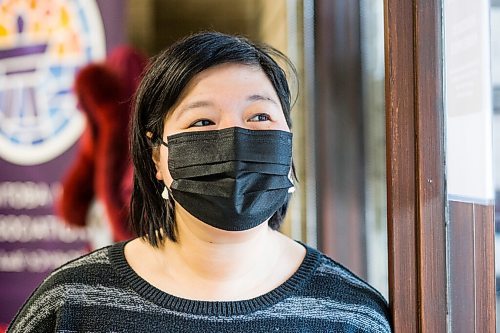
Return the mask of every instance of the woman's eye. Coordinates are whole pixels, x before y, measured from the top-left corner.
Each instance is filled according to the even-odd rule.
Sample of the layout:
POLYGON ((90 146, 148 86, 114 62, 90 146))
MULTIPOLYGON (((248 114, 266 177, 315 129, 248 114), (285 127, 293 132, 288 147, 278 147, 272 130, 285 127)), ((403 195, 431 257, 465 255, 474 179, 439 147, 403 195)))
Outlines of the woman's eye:
POLYGON ((200 127, 213 125, 216 124, 212 121, 207 119, 201 119, 191 124, 189 127, 200 127))
POLYGON ((249 119, 249 121, 256 122, 268 121, 271 120, 270 116, 267 114, 258 114, 253 117, 249 119))

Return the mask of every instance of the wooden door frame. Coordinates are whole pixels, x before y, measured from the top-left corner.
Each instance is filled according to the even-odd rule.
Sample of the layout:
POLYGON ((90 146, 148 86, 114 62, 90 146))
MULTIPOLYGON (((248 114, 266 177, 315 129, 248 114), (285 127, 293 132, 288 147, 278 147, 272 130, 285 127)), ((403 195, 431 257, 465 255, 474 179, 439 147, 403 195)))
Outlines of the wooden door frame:
POLYGON ((411 1, 385 0, 386 118, 388 209, 389 275, 390 300, 395 332, 446 332, 446 316, 447 310, 446 293, 446 252, 444 156, 444 138, 442 77, 441 12, 440 1, 418 0, 411 1))
POLYGON ((495 332, 494 223, 492 206, 475 203, 449 201, 446 196, 444 140, 445 136, 443 78, 443 49, 442 0, 415 0, 411 1, 385 0, 385 10, 386 116, 389 264, 389 278, 390 302, 394 332, 412 333, 417 332, 439 333, 444 332, 495 332))
MULTIPOLYGON (((447 198, 445 172, 445 119, 443 79, 443 12, 441 0, 384 0, 384 17, 386 84, 387 211, 388 217, 389 283, 389 297, 394 333, 495 332, 494 222, 492 205, 476 202, 461 202, 447 198)), ((359 175, 363 169, 362 147, 358 139, 340 141, 346 132, 342 124, 351 123, 350 131, 358 134, 356 138, 362 138, 362 121, 361 104, 356 102, 359 92, 355 89, 361 70, 359 39, 359 1, 343 0, 315 0, 316 43, 315 48, 316 85, 315 132, 317 139, 316 160, 321 162, 316 172, 317 176, 318 218, 319 232, 318 239, 320 248, 364 276, 362 259, 364 239, 358 235, 364 227, 364 220, 355 215, 365 208, 360 195, 363 187, 362 181, 346 188, 333 172, 348 171, 359 175), (342 149, 358 152, 339 165, 339 151, 334 144, 343 143, 342 149), (348 218, 338 215, 341 210, 345 214, 354 213, 348 218), (348 201, 349 205, 342 203, 340 199, 348 201)))

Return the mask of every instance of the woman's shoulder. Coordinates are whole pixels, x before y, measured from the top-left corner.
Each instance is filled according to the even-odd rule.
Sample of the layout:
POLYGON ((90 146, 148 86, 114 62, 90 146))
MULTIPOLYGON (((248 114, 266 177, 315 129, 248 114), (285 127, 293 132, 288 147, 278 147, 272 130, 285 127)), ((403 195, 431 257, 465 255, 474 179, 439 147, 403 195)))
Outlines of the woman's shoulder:
POLYGON ((44 331, 46 324, 49 328, 55 321, 54 315, 64 306, 85 293, 89 290, 94 289, 107 284, 111 284, 114 279, 113 269, 110 261, 109 250, 112 246, 120 246, 118 245, 113 245, 98 249, 68 262, 55 270, 37 287, 26 301, 12 322, 8 332, 27 332, 44 331))
POLYGON ((55 270, 44 280, 41 286, 58 284, 63 283, 83 283, 98 279, 98 277, 104 275, 101 273, 108 273, 111 268, 111 264, 109 254, 109 250, 112 246, 118 246, 116 245, 111 245, 98 249, 74 259, 66 263, 55 270))
POLYGON ((338 262, 323 253, 313 249, 308 249, 316 255, 318 260, 317 267, 311 280, 312 287, 316 287, 326 293, 331 292, 332 296, 358 303, 364 303, 371 304, 376 303, 385 308, 387 307, 387 303, 384 297, 374 288, 368 283, 344 266, 338 262))
POLYGON ((375 327, 380 327, 379 332, 390 332, 389 315, 388 304, 384 297, 373 287, 341 264, 324 254, 312 248, 308 248, 309 255, 316 256, 316 268, 304 288, 304 292, 318 307, 321 303, 323 307, 328 308, 332 311, 356 322, 371 323, 375 327))
POLYGON ((328 256, 327 255, 316 250, 311 250, 316 252, 318 257, 318 266, 315 272, 316 277, 319 277, 329 279, 337 285, 348 290, 362 291, 369 294, 378 301, 380 301, 387 305, 385 298, 374 288, 368 283, 343 265, 328 256))

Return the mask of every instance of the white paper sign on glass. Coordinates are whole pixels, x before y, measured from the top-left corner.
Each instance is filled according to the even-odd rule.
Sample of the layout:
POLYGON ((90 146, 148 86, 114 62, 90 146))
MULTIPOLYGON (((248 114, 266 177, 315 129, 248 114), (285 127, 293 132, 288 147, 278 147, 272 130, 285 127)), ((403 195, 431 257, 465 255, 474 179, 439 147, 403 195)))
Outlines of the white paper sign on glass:
POLYGON ((445 76, 446 142, 447 190, 449 199, 461 201, 490 204, 494 201, 494 189, 492 163, 492 105, 491 82, 490 47, 490 16, 489 1, 485 0, 472 1, 468 0, 445 0, 444 23, 445 32, 444 45, 445 76))

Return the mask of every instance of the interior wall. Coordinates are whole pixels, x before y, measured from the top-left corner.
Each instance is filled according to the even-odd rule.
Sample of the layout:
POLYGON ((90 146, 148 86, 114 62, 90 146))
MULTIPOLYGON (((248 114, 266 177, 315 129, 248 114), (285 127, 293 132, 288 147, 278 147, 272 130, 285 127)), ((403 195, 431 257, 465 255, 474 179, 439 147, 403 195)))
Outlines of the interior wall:
POLYGON ((132 44, 144 50, 149 54, 156 54, 180 38, 187 35, 204 30, 211 30, 244 35, 254 39, 259 38, 259 13, 260 1, 242 0, 237 1, 227 0, 128 0, 127 5, 128 10, 127 21, 129 39, 132 44))
POLYGON ((388 262, 387 239, 387 188, 385 157, 385 116, 384 87, 385 83, 384 64, 384 47, 383 0, 361 0, 361 31, 363 98, 363 102, 365 161, 365 211, 368 281, 388 298, 388 262))
MULTIPOLYGON (((296 190, 292 198, 286 220, 281 231, 297 240, 308 242, 306 235, 306 216, 308 209, 313 211, 316 207, 306 207, 303 203, 310 194, 306 193, 306 185, 304 165, 307 157, 305 153, 305 141, 306 114, 304 110, 304 90, 301 86, 304 74, 303 63, 302 1, 296 0, 209 0, 127 0, 127 18, 128 36, 131 44, 151 55, 156 54, 180 38, 192 33, 205 30, 213 30, 227 33, 244 35, 255 41, 269 44, 285 54, 291 59, 297 69, 298 79, 294 79, 293 75, 289 75, 294 105, 292 112, 292 119, 294 135, 294 163, 299 181, 296 185, 296 190)), ((313 237, 309 237, 311 245, 315 245, 313 237)))
POLYGON ((259 40, 276 48, 287 55, 295 66, 297 77, 288 69, 289 81, 291 86, 293 107, 292 112, 292 125, 294 136, 294 164, 298 181, 295 184, 296 190, 291 200, 291 204, 282 231, 295 239, 304 241, 312 246, 316 246, 316 235, 307 230, 315 226, 315 222, 307 214, 312 210, 316 210, 315 206, 305 204, 310 196, 315 196, 308 187, 311 180, 306 178, 306 159, 312 155, 307 153, 311 149, 310 142, 305 136, 314 134, 306 131, 313 110, 306 110, 306 101, 310 98, 307 94, 304 66, 304 36, 303 21, 304 1, 294 0, 283 0, 275 1, 259 0, 259 40))

